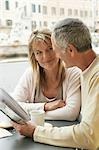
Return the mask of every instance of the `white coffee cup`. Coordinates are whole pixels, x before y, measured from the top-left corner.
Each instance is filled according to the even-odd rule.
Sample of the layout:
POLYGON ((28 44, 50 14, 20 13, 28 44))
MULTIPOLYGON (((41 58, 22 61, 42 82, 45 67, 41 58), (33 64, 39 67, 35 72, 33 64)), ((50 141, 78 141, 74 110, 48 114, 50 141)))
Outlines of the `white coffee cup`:
POLYGON ((44 124, 45 119, 44 121, 45 112, 42 110, 33 110, 30 112, 31 120, 31 121, 33 124, 43 126, 44 124))

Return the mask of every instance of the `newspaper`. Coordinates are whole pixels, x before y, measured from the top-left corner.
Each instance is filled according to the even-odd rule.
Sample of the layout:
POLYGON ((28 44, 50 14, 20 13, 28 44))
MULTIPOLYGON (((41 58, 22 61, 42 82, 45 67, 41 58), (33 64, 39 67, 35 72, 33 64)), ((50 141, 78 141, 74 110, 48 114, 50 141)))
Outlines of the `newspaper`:
POLYGON ((4 90, 0 88, 0 111, 2 112, 9 118, 13 121, 18 123, 23 124, 30 120, 30 118, 29 114, 27 114, 23 108, 16 102, 18 101, 16 101, 4 90))
POLYGON ((1 128, 0 129, 0 138, 9 137, 7 136, 11 136, 14 135, 7 130, 2 128, 1 128))

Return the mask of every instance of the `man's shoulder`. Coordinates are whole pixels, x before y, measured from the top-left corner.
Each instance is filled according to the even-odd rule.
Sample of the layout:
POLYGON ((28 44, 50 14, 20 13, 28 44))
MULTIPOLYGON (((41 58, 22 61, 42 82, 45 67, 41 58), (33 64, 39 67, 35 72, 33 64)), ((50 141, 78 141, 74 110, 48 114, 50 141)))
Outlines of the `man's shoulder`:
POLYGON ((95 77, 99 78, 99 64, 98 64, 94 66, 92 70, 92 73, 91 73, 93 77, 95 77))
POLYGON ((99 83, 99 63, 95 64, 97 65, 94 65, 90 73, 90 79, 89 77, 90 81, 90 84, 93 84, 93 81, 95 84, 95 82, 99 83))
POLYGON ((97 55, 95 63, 93 67, 92 68, 92 73, 95 74, 99 74, 99 55, 97 55))

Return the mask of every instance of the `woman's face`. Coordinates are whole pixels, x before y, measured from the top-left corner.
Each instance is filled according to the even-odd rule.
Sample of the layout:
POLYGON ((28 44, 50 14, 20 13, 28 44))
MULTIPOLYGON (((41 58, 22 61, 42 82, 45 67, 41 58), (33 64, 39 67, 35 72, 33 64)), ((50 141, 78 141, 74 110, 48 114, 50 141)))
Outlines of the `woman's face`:
POLYGON ((51 70, 56 67, 57 63, 58 65, 59 58, 57 58, 55 53, 52 48, 52 45, 50 40, 47 40, 46 42, 40 39, 34 43, 33 42, 33 46, 35 58, 38 62, 41 67, 47 70, 51 70))

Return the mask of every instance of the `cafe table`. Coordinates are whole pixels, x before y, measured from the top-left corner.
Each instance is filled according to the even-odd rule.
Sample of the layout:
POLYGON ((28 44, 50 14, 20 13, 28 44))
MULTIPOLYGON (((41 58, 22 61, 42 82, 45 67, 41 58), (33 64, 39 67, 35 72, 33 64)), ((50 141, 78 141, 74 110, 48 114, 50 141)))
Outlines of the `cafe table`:
MULTIPOLYGON (((0 150, 73 150, 73 148, 66 148, 62 147, 54 146, 49 145, 35 142, 30 138, 25 137, 16 132, 15 129, 11 128, 10 130, 10 128, 8 129, 11 133, 12 132, 13 135, 9 137, 7 137, 0 139, 0 150)), ((68 121, 49 121, 47 120, 46 122, 58 127, 64 126, 68 126, 73 124, 77 124, 79 122, 77 121, 72 122, 68 121)))

